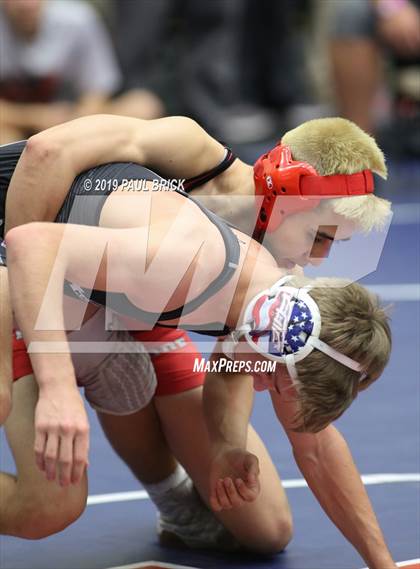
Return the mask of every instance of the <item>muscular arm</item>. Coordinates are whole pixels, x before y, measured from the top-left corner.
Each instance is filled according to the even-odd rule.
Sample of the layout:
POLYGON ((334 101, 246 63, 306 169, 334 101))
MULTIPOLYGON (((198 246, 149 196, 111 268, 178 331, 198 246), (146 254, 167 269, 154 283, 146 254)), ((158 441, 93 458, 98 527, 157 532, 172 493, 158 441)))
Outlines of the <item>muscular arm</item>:
POLYGON ((209 475, 210 479, 210 503, 214 511, 229 510, 255 500, 260 492, 260 484, 258 479, 259 469, 258 457, 247 451, 247 436, 251 411, 253 403, 253 386, 251 377, 240 373, 210 373, 206 378, 203 398, 206 421, 209 431, 213 457, 209 475))
POLYGON ((295 410, 293 401, 284 401, 277 393, 271 393, 273 403, 277 416, 285 428, 293 449, 294 456, 302 473, 323 509, 334 523, 357 550, 371 569, 396 569, 392 560, 368 497, 345 440, 335 427, 331 425, 317 434, 295 433, 292 429, 292 422, 295 410))
MULTIPOLYGON (((62 342, 66 345, 66 337, 62 304, 64 278, 68 278, 83 286, 105 290, 107 285, 106 262, 104 255, 108 249, 115 247, 121 250, 120 254, 113 256, 122 264, 114 267, 112 282, 115 291, 121 291, 126 280, 127 271, 130 271, 132 249, 117 241, 128 232, 141 230, 120 230, 45 223, 33 223, 11 230, 6 237, 11 297, 17 323, 28 346, 35 342, 62 342)), ((31 357, 36 377, 40 387, 51 382, 58 382, 57 376, 70 383, 74 382, 74 374, 69 354, 52 354, 32 353, 31 357)))
POLYGON ((58 472, 61 485, 81 482, 88 460, 89 438, 89 425, 81 396, 77 388, 75 375, 67 343, 63 314, 63 283, 66 276, 85 286, 104 290, 107 283, 105 252, 114 245, 120 250, 121 267, 116 263, 112 283, 119 292, 120 278, 125 280, 125 270, 130 267, 132 259, 126 255, 127 243, 115 242, 121 235, 134 230, 121 230, 47 223, 33 223, 12 229, 6 236, 12 301, 17 321, 29 349, 34 374, 39 386, 39 397, 35 414, 35 438, 34 447, 37 464, 45 473, 48 480, 54 480, 58 472), (60 353, 54 350, 55 342, 59 342, 60 353))
POLYGON ((252 377, 237 373, 207 373, 204 389, 204 410, 208 429, 213 446, 220 447, 226 446, 245 449, 248 426, 253 404, 253 392, 252 377))
POLYGON ((84 170, 108 162, 135 162, 157 170, 161 175, 172 178, 189 178, 209 169, 222 160, 223 147, 206 133, 195 121, 185 117, 171 117, 150 121, 110 115, 96 115, 81 118, 49 129, 30 138, 16 168, 9 187, 6 214, 6 230, 30 221, 53 221, 61 206, 75 177, 84 170))

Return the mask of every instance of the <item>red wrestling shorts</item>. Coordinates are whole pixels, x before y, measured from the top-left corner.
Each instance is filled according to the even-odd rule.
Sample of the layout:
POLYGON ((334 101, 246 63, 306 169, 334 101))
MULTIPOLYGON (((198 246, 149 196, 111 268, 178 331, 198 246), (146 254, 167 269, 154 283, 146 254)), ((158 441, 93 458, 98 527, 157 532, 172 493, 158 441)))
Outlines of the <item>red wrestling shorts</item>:
MULTIPOLYGON (((136 341, 157 343, 156 352, 150 354, 155 371, 158 385, 155 394, 157 396, 171 395, 187 391, 204 384, 205 372, 193 372, 194 360, 201 356, 196 346, 184 330, 157 327, 150 331, 134 331, 130 332, 136 341)), ((29 357, 23 339, 13 333, 13 379, 17 380, 33 373, 29 357)))

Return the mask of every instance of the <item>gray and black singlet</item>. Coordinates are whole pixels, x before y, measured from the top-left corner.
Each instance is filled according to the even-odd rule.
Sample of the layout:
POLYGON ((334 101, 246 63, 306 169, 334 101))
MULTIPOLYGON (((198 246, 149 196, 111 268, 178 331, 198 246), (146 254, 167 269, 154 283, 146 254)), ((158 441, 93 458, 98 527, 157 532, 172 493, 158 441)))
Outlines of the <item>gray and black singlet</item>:
MULTIPOLYGON (((65 294, 104 306, 106 306, 117 313, 148 323, 164 326, 163 322, 175 319, 192 312, 215 294, 232 278, 238 265, 240 253, 238 240, 228 223, 200 204, 187 193, 215 177, 230 166, 236 158, 229 149, 223 161, 210 171, 184 182, 185 191, 175 190, 186 198, 192 200, 218 229, 224 241, 226 253, 224 266, 221 272, 198 297, 176 309, 158 314, 142 310, 131 303, 125 294, 86 289, 65 281, 65 294)), ((145 167, 132 163, 110 163, 87 170, 76 177, 55 221, 62 223, 69 223, 92 226, 98 226, 101 212, 107 198, 113 191, 111 184, 102 188, 98 181, 117 181, 119 185, 124 180, 164 180, 159 176, 145 167)), ((25 146, 26 140, 0 147, 0 219, 4 220, 5 203, 8 185, 18 160, 25 146)), ((215 335, 225 335, 229 330, 221 323, 213 322, 205 325, 185 327, 189 330, 215 335)), ((0 248, 0 264, 6 264, 4 244, 0 248)), ((4 230, 4 223, 0 229, 4 230)))

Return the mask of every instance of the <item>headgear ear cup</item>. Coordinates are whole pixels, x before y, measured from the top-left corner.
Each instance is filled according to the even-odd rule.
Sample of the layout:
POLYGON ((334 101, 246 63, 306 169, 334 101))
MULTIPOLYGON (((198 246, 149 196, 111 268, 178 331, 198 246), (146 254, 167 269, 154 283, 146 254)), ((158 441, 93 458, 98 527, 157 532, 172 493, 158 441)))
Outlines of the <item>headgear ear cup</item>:
MULTIPOLYGON (((347 367, 360 373, 360 382, 365 378, 361 364, 335 349, 319 339, 322 325, 320 312, 317 303, 309 294, 310 287, 296 288, 287 284, 292 277, 288 276, 282 278, 269 289, 261 292, 250 301, 245 311, 243 323, 238 330, 234 332, 232 337, 223 342, 227 349, 232 349, 231 339, 236 343, 243 336, 251 347, 266 358, 287 365, 288 372, 292 379, 297 379, 296 363, 308 356, 315 348, 347 367)), ((225 355, 229 355, 224 348, 225 355)))
POLYGON ((260 157, 254 164, 254 175, 256 202, 258 215, 254 232, 253 238, 261 242, 266 232, 274 232, 286 217, 295 213, 311 210, 318 206, 321 199, 365 195, 373 192, 374 188, 372 171, 368 170, 349 175, 339 174, 328 176, 320 176, 309 163, 293 160, 290 148, 280 143, 271 150, 260 157))

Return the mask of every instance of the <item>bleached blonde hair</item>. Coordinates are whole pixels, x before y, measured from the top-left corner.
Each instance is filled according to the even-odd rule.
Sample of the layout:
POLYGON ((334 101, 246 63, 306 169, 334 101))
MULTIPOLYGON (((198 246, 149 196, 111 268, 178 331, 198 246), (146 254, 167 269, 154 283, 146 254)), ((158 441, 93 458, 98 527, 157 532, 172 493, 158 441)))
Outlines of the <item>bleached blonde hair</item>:
POLYGON ((310 295, 317 303, 321 316, 321 326, 320 339, 342 353, 362 364, 366 377, 360 382, 360 373, 351 370, 322 352, 315 349, 305 358, 296 364, 298 377, 296 385, 300 410, 295 418, 295 430, 299 431, 318 432, 344 413, 359 393, 368 387, 380 377, 389 359, 391 350, 391 335, 388 312, 380 303, 378 297, 359 284, 342 279, 328 278, 308 279, 304 277, 295 277, 290 282, 291 286, 301 287, 311 283, 310 295))
MULTIPOLYGON (((337 174, 351 174, 359 172, 365 169, 369 169, 385 179, 387 178, 387 169, 384 156, 374 139, 355 124, 348 120, 341 118, 322 118, 305 122, 284 135, 281 142, 290 147, 294 159, 307 162, 313 166, 319 174, 325 176, 337 174)), ((329 207, 336 213, 355 223, 359 229, 365 232, 383 228, 389 219, 391 206, 390 201, 371 195, 338 198, 321 201, 319 208, 329 207)))

